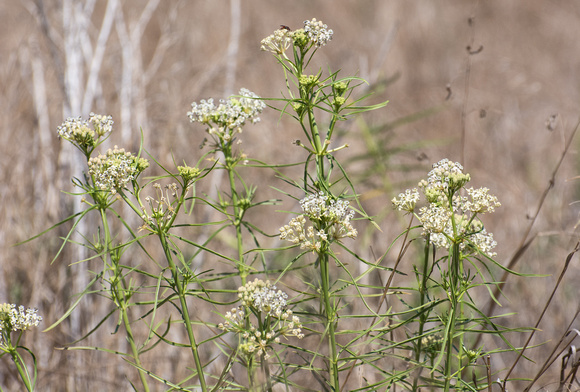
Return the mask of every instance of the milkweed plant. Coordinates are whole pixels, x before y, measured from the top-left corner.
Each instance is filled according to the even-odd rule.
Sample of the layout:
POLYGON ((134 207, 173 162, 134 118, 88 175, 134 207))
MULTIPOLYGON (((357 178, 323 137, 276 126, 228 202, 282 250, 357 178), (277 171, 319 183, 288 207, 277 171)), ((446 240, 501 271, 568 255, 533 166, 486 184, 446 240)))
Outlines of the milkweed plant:
POLYGON ((43 318, 37 314, 37 309, 30 308, 26 309, 22 305, 17 307, 15 304, 4 303, 0 305, 0 358, 6 355, 10 356, 27 391, 31 391, 35 389, 37 374, 37 362, 34 353, 29 349, 21 344, 21 340, 25 331, 38 326, 43 318), (32 374, 21 352, 28 353, 33 361, 32 374))
MULTIPOLYGON (((352 116, 385 107, 387 102, 365 106, 356 90, 366 82, 358 77, 340 77, 338 71, 311 70, 313 57, 332 41, 333 31, 315 18, 296 31, 283 26, 261 41, 265 61, 275 58, 287 87, 282 98, 262 98, 244 87, 228 99, 203 99, 193 103, 187 115, 192 124, 192 140, 199 142, 198 130, 203 129, 205 150, 196 161, 165 167, 142 147, 134 153, 117 146, 102 152, 100 147, 114 129, 111 116, 92 114, 86 119, 69 117, 57 130, 59 137, 75 146, 86 160, 85 176, 73 179, 86 209, 62 222, 74 222, 62 245, 86 247, 92 280, 67 312, 46 330, 54 328, 76 310, 82 296, 99 295, 111 302, 114 310, 98 319, 86 336, 113 326, 128 344, 126 352, 74 343, 68 349, 101 351, 124 358, 128 376, 135 390, 246 390, 250 391, 297 390, 445 390, 485 390, 490 387, 489 372, 481 358, 513 348, 505 334, 511 331, 480 311, 472 292, 481 286, 492 294, 493 272, 503 267, 493 259, 496 242, 481 220, 501 205, 487 188, 467 188, 470 178, 459 163, 444 159, 434 165, 427 178, 392 200, 395 209, 410 216, 409 226, 388 249, 403 241, 402 249, 412 243, 418 250, 413 269, 401 270, 388 252, 376 260, 366 261, 357 250, 357 227, 378 226, 364 210, 348 172, 338 159, 348 144, 336 145, 336 129, 352 116), (248 157, 242 149, 243 130, 260 120, 259 115, 267 109, 292 118, 305 137, 293 143, 302 151, 298 162, 263 163, 259 157, 248 157), (249 183, 247 172, 270 170, 292 190, 281 192, 281 200, 256 200, 257 185, 249 183), (258 228, 246 212, 282 203, 289 208, 278 216, 280 231, 272 234, 258 228), (176 362, 179 378, 171 379, 154 365, 170 350, 183 350, 188 360, 176 362), (195 188, 220 170, 228 180, 212 197, 199 193, 195 188), (82 232, 83 243, 71 239, 82 219, 99 219, 92 232, 82 232), (478 334, 492 334, 506 343, 501 349, 475 344, 478 334), (300 167, 300 178, 287 177, 282 167, 300 167), (214 211, 212 221, 200 221, 201 209, 214 211), (163 174, 146 176, 152 165, 163 174), (279 245, 269 248, 262 245, 266 239, 279 245), (205 306, 214 313, 193 311, 205 306)), ((40 316, 3 304, 0 308, 0 348, 13 359, 28 391, 36 385, 18 352, 30 350, 18 345, 23 330, 39 324, 40 316)))

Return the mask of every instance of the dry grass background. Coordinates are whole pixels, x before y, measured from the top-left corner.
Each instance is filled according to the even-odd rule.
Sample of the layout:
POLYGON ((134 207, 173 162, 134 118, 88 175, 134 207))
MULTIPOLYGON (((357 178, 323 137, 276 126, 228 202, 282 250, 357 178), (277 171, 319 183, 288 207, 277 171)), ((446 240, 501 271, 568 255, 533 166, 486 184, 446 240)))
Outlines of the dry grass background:
MULTIPOLYGON (((371 101, 390 100, 388 107, 345 125, 349 132, 342 137, 353 146, 339 160, 365 153, 360 127, 383 125, 377 138, 387 140, 391 150, 381 153, 382 171, 359 185, 369 214, 385 212, 393 195, 416 182, 441 158, 461 160, 476 186, 487 186, 502 201, 502 208, 485 222, 498 241, 498 260, 507 263, 521 242, 580 115, 580 3, 575 1, 509 0, 386 1, 382 0, 319 1, 299 0, 159 1, 135 45, 142 51, 133 55, 132 83, 137 91, 129 104, 121 93, 124 42, 114 22, 98 76, 97 91, 89 111, 111 114, 120 127, 122 106, 131 108, 130 135, 114 134, 109 142, 135 150, 143 127, 145 149, 171 167, 171 155, 194 164, 199 156, 203 130, 189 123, 186 114, 192 101, 210 97, 224 97, 244 86, 264 97, 278 96, 283 87, 280 71, 272 56, 259 51, 259 41, 282 24, 297 28, 313 16, 326 22, 335 32, 332 43, 321 50, 320 64, 342 69, 342 76, 356 74, 371 81, 377 93, 371 101), (414 121, 398 121, 432 107, 438 111, 414 121), (482 51, 468 56, 466 45, 482 51), (463 152, 461 140, 462 128, 466 132, 463 152), (551 129, 545 125, 555 115, 551 129)), ((59 243, 53 234, 19 247, 11 246, 45 229, 72 212, 71 199, 58 190, 72 190, 66 157, 73 154, 72 147, 56 139, 56 128, 63 120, 67 93, 58 82, 65 72, 62 1, 0 1, 0 109, 2 202, 0 206, 0 302, 13 302, 40 309, 45 327, 55 321, 70 302, 74 255, 70 251, 50 265, 59 243), (54 36, 51 44, 34 12, 41 3, 54 36)), ((577 141, 573 141, 528 238, 536 237, 515 268, 519 271, 553 275, 545 278, 509 278, 501 312, 518 311, 509 320, 509 325, 533 326, 577 237, 578 206, 572 203, 580 198, 577 141)), ((79 337, 66 323, 50 333, 28 332, 25 342, 39 357, 39 390, 118 390, 116 385, 128 386, 119 361, 110 355, 52 350, 79 337)), ((299 129, 272 111, 262 116, 262 123, 243 132, 244 150, 252 157, 271 163, 293 162, 297 149, 290 143, 301 136, 299 129)), ((539 363, 562 334, 580 303, 580 268, 574 259, 537 335, 537 342, 547 342, 547 347, 528 353, 539 363)), ((379 222, 383 232, 369 233, 364 244, 368 257, 382 253, 403 227, 392 212, 379 222)), ((107 2, 97 0, 83 44, 87 52, 94 50, 107 2)), ((149 1, 121 1, 120 17, 129 29, 136 25, 149 1)), ((275 207, 253 217, 272 232, 284 222, 284 216, 272 220, 275 207)), ((0 364, 0 385, 11 391, 16 381, 5 359, 0 364)), ((276 196, 267 187, 280 184, 272 177, 255 177, 264 197, 276 196)), ((537 366, 529 362, 518 369, 517 376, 532 377, 537 366)), ((512 356, 494 357, 495 371, 511 365, 512 356)), ((537 386, 557 381, 556 367, 537 386)), ((351 168, 360 174, 372 164, 358 161, 351 168)), ((524 337, 512 337, 517 346, 523 344, 524 337)), ((169 368, 180 358, 167 359, 169 368)))

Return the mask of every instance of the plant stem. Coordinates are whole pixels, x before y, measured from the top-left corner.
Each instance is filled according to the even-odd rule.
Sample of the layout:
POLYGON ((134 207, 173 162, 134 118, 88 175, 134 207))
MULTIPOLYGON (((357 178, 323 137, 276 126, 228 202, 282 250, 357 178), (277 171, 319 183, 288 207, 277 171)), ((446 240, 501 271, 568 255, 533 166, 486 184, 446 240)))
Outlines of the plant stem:
POLYGON ((227 162, 231 155, 231 151, 227 150, 224 150, 224 154, 226 158, 226 167, 230 184, 230 188, 232 196, 233 214, 232 222, 235 228, 236 232, 238 259, 238 269, 242 286, 246 284, 246 280, 248 273, 248 269, 245 264, 243 258, 242 228, 241 227, 243 216, 239 204, 239 200, 236 188, 234 172, 234 168, 227 162))
MULTIPOLYGON (((417 364, 419 364, 421 352, 423 348, 422 345, 422 336, 424 331, 424 327, 428 317, 428 313, 423 308, 426 298, 429 273, 429 263, 430 241, 430 235, 427 234, 424 250, 424 260, 422 277, 419 289, 420 299, 420 308, 422 313, 419 317, 419 323, 417 349, 415 355, 415 360, 417 364)), ((418 373, 413 382, 413 391, 417 391, 417 386, 420 372, 418 373)))
POLYGON ((318 258, 320 267, 322 292, 325 312, 325 330, 328 331, 328 338, 330 357, 330 378, 331 386, 333 391, 339 391, 338 364, 338 359, 335 334, 336 322, 336 313, 334 308, 331 303, 329 288, 330 284, 329 269, 329 257, 324 248, 318 258))
POLYGON ((169 246, 165 232, 162 231, 158 233, 172 275, 173 281, 173 287, 178 296, 180 301, 181 315, 186 327, 193 357, 200 382, 201 390, 205 392, 207 389, 203 372, 203 367, 198 352, 198 348, 193 331, 189 314, 186 298, 185 288, 182 281, 180 280, 179 273, 171 255, 171 251, 169 246))
POLYGON ((106 209, 100 208, 101 219, 103 224, 105 248, 105 255, 109 255, 110 260, 114 269, 114 274, 111 281, 111 294, 116 300, 118 308, 121 313, 123 322, 126 332, 128 341, 131 348, 133 359, 138 367, 140 380, 143 386, 145 392, 149 392, 149 388, 146 373, 142 370, 142 366, 139 355, 139 350, 136 344, 132 330, 128 313, 127 287, 118 258, 111 258, 111 239, 108 222, 106 214, 106 209))
MULTIPOLYGON (((461 280, 459 264, 461 263, 459 244, 454 242, 452 246, 449 270, 449 281, 450 301, 450 308, 447 321, 448 327, 446 333, 447 343, 446 348, 445 379, 445 384, 444 391, 447 392, 450 390, 452 374, 453 343, 457 318, 457 313, 459 309, 460 295, 459 290, 461 289, 460 284, 461 280)), ((459 360, 461 360, 461 355, 459 354, 459 360)))
POLYGON ((16 366, 19 374, 22 380, 26 387, 29 392, 34 390, 34 385, 32 385, 29 375, 23 360, 21 356, 16 352, 16 348, 12 347, 9 351, 16 366))

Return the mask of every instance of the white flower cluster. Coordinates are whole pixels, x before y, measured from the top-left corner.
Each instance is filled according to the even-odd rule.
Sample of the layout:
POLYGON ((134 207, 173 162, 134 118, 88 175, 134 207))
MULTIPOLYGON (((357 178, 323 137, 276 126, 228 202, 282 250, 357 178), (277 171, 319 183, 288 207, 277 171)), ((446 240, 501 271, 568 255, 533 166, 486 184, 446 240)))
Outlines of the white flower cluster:
MULTIPOLYGON (((468 216, 464 215, 455 214, 455 221, 458 233, 464 240, 459 243, 460 250, 465 253, 473 253, 478 251, 490 257, 495 257, 496 253, 492 251, 497 245, 492 233, 488 233, 479 220, 470 220, 468 216)), ((453 238, 454 234, 450 216, 446 220, 442 218, 437 229, 442 231, 429 230, 424 223, 424 233, 430 233, 431 242, 438 248, 448 249, 450 245, 449 238, 453 238)), ((419 218, 423 222, 424 215, 419 218)))
POLYGON ((94 184, 98 189, 111 191, 114 194, 117 190, 125 187, 127 183, 133 180, 144 170, 150 165, 145 158, 138 158, 130 153, 115 146, 114 149, 109 149, 105 155, 100 155, 97 157, 90 158, 88 163, 89 169, 89 174, 94 178, 94 184))
POLYGON ((408 189, 403 193, 401 193, 396 197, 392 199, 392 203, 395 209, 402 211, 413 212, 415 208, 416 204, 419 200, 420 196, 417 188, 413 188, 412 190, 408 189))
POLYGON ((219 329, 236 333, 242 336, 243 341, 240 347, 246 354, 250 355, 255 353, 267 359, 269 357, 268 350, 275 343, 280 343, 280 337, 296 337, 301 340, 305 335, 300 331, 302 327, 299 317, 295 316, 291 310, 285 310, 288 296, 269 282, 256 279, 238 289, 238 295, 243 305, 232 309, 224 315, 225 321, 217 325, 219 329), (251 324, 246 325, 246 318, 251 312, 258 317, 265 317, 258 322, 259 328, 251 324))
POLYGON ((423 180, 419 183, 419 187, 423 189, 428 201, 432 203, 435 202, 441 203, 445 201, 450 193, 454 193, 465 185, 470 179, 470 174, 463 174, 463 168, 461 164, 457 162, 453 162, 446 159, 444 159, 433 165, 433 169, 429 172, 427 181, 423 180))
POLYGON ((310 195, 300 201, 300 204, 304 214, 292 219, 288 224, 280 228, 280 238, 288 240, 295 244, 300 244, 302 249, 310 249, 317 252, 321 249, 322 243, 347 237, 350 238, 356 238, 358 234, 356 229, 351 225, 351 220, 354 216, 354 212, 350 207, 348 201, 344 200, 335 200, 331 198, 323 192, 310 195), (306 216, 315 225, 306 227, 306 216))
POLYGON ((86 146, 90 147, 95 146, 98 139, 108 134, 112 131, 113 121, 111 116, 90 113, 88 120, 84 120, 80 117, 70 117, 57 128, 58 136, 70 141, 80 147, 86 146))
POLYGON ((252 307, 260 312, 264 312, 273 317, 280 317, 284 309, 286 308, 288 295, 281 290, 277 290, 276 286, 271 284, 269 281, 265 282, 256 278, 253 282, 250 282, 238 289, 238 296, 241 300, 243 305, 248 307, 252 307))
POLYGON ((112 127, 114 123, 111 115, 103 115, 97 114, 90 112, 88 122, 92 124, 94 128, 96 135, 100 137, 104 136, 112 132, 112 127))
MULTIPOLYGON (((428 176, 428 180, 422 180, 419 184, 427 200, 428 205, 420 208, 417 216, 423 227, 423 234, 429 233, 432 243, 436 246, 442 248, 449 248, 451 242, 460 240, 460 249, 464 252, 481 252, 492 258, 496 255, 493 250, 497 244, 492 233, 488 233, 477 216, 481 214, 492 212, 501 205, 495 196, 489 194, 487 188, 474 189, 474 188, 465 189, 464 186, 470 179, 469 174, 464 174, 462 166, 458 163, 444 159, 434 165, 428 176), (466 190, 467 197, 460 194, 462 188, 466 190)), ((416 188, 401 194, 392 200, 394 207, 402 211, 415 212, 415 206, 419 199, 419 193, 416 188)))
POLYGON ((280 238, 283 240, 287 240, 296 245, 300 244, 300 249, 308 249, 316 252, 320 251, 323 242, 328 240, 328 236, 323 230, 315 231, 313 226, 309 226, 305 229, 306 220, 304 215, 299 215, 298 217, 294 218, 286 225, 280 228, 280 238))
POLYGON ((272 34, 261 41, 261 51, 268 51, 276 55, 284 54, 293 42, 292 31, 284 28, 280 28, 272 34))
POLYGON ((333 34, 333 30, 329 29, 327 25, 322 23, 322 21, 318 21, 314 18, 308 22, 308 20, 304 21, 304 30, 307 34, 310 40, 318 47, 326 45, 332 38, 333 34))
POLYGON ((484 187, 477 189, 471 188, 465 190, 471 199, 472 200, 466 200, 463 206, 463 211, 469 211, 475 214, 480 213, 490 213, 495 211, 495 208, 501 206, 496 196, 488 194, 489 189, 484 187))
POLYGON ((37 309, 30 308, 25 310, 24 306, 20 306, 17 308, 15 304, 2 303, 4 304, 0 304, 0 345, 4 339, 9 339, 10 332, 21 330, 22 331, 38 326, 42 319, 42 317, 37 314, 37 309))
POLYGON ((208 126, 207 130, 210 135, 214 135, 219 138, 221 142, 230 142, 236 133, 241 133, 243 125, 248 121, 255 123, 260 121, 258 114, 262 112, 266 105, 257 95, 247 89, 242 88, 239 93, 240 97, 231 97, 227 100, 220 100, 217 106, 214 102, 213 98, 206 100, 201 100, 200 103, 193 102, 191 111, 187 113, 191 122, 198 122, 208 126))

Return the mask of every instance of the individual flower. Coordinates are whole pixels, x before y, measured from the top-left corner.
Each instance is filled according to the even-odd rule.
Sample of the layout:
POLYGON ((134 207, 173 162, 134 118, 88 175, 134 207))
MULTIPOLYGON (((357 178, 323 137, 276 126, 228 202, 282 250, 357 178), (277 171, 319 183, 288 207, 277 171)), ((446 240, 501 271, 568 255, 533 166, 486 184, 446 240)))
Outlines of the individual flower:
POLYGON ((69 141, 88 155, 98 143, 100 139, 108 135, 112 130, 113 121, 111 115, 102 115, 90 113, 88 120, 84 120, 80 117, 70 117, 57 128, 58 137, 69 141))
POLYGON ((22 306, 17 307, 13 304, 4 303, 0 305, 0 344, 4 344, 9 341, 11 332, 19 331, 24 331, 37 326, 42 321, 42 317, 37 314, 37 309, 30 308, 26 309, 22 306))
POLYGON ((95 187, 101 190, 107 190, 114 194, 120 189, 124 188, 129 182, 136 179, 139 174, 150 165, 146 159, 137 157, 128 152, 115 146, 114 149, 110 149, 103 155, 89 159, 88 165, 89 167, 89 173, 93 178, 95 187))
POLYGON ((326 45, 332 38, 333 34, 333 30, 329 29, 327 25, 322 23, 322 21, 318 21, 314 18, 308 22, 308 20, 304 21, 304 30, 307 34, 311 42, 318 47, 326 45))
POLYGON ((224 322, 219 324, 218 328, 224 331, 234 332, 241 337, 240 349, 248 356, 256 354, 267 359, 269 355, 269 351, 274 343, 280 343, 282 337, 295 337, 301 340, 304 336, 301 330, 302 326, 299 317, 295 316, 291 310, 286 309, 288 296, 269 282, 256 279, 238 289, 238 295, 242 303, 239 307, 233 308, 224 315, 224 322), (259 318, 257 327, 246 319, 252 314, 259 318))
POLYGON ((232 142, 236 134, 242 132, 242 128, 246 122, 256 123, 260 121, 259 115, 267 105, 255 94, 247 89, 243 88, 239 92, 239 97, 233 96, 226 100, 220 100, 217 105, 212 98, 205 100, 201 100, 200 103, 193 102, 191 111, 187 113, 191 122, 198 122, 207 126, 207 131, 216 141, 219 145, 228 144, 232 142))

